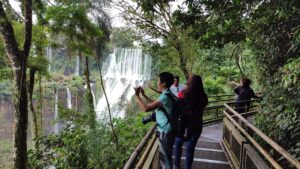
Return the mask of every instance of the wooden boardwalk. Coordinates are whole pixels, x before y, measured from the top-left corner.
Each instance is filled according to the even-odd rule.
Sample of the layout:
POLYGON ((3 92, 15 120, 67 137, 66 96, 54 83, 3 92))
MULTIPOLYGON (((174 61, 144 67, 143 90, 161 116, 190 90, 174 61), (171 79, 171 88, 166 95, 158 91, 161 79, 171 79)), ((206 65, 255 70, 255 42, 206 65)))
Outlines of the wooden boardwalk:
MULTIPOLYGON (((224 150, 221 144, 222 137, 223 123, 220 123, 212 125, 205 127, 204 128, 201 136, 199 139, 195 149, 194 157, 194 161, 192 167, 192 169, 231 169, 231 166, 229 161, 227 157, 224 152, 224 150)), ((185 146, 183 146, 182 156, 181 161, 181 168, 183 169, 185 157, 185 146)))

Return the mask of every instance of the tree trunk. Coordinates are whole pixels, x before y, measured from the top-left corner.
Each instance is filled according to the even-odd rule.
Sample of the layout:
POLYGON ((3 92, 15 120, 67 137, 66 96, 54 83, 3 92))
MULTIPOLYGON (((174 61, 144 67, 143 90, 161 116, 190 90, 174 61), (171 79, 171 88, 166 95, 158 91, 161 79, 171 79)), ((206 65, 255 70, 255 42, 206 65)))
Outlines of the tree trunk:
POLYGON ((33 101, 32 96, 33 98, 33 92, 35 80, 35 76, 36 70, 32 68, 30 70, 30 76, 28 89, 29 97, 29 104, 32 120, 32 125, 31 123, 32 129, 32 139, 34 143, 34 147, 37 151, 38 149, 38 145, 36 139, 38 136, 38 128, 37 115, 34 108, 33 101))
POLYGON ((186 81, 188 81, 189 75, 188 71, 186 67, 186 58, 184 56, 182 49, 180 45, 177 45, 177 47, 175 47, 178 53, 180 61, 180 68, 183 73, 185 77, 186 81))
POLYGON ((17 89, 14 95, 15 114, 14 135, 14 168, 19 169, 25 169, 27 164, 27 136, 28 114, 28 102, 27 95, 26 74, 26 61, 24 58, 21 65, 21 69, 20 67, 14 67, 15 71, 16 70, 14 74, 15 78, 15 89, 17 89))
POLYGON ((32 0, 24 0, 25 19, 25 40, 23 46, 23 50, 19 50, 18 44, 15 37, 13 28, 10 22, 7 17, 5 12, 1 0, 0 3, 0 29, 8 57, 12 68, 13 68, 14 82, 14 104, 15 108, 14 133, 14 169, 27 169, 27 136, 28 114, 28 98, 27 94, 26 73, 27 60, 29 53, 31 44, 32 32, 32 0))
POLYGON ((100 61, 99 56, 98 58, 96 54, 97 61, 97 65, 100 76, 101 86, 106 100, 108 112, 109 116, 110 126, 112 130, 114 140, 115 140, 116 149, 119 150, 118 136, 114 127, 114 125, 112 121, 112 117, 111 113, 110 104, 109 104, 107 95, 105 90, 103 81, 101 68, 100 65, 100 61))
POLYGON ((95 128, 96 124, 96 116, 93 103, 94 103, 93 100, 91 89, 90 83, 89 72, 89 60, 87 56, 85 58, 85 68, 84 72, 86 81, 87 89, 87 91, 85 95, 85 100, 87 107, 87 111, 89 118, 89 124, 91 128, 95 128))
POLYGON ((38 101, 39 103, 37 107, 40 113, 40 117, 39 117, 40 119, 39 124, 40 122, 39 131, 41 134, 43 130, 43 96, 42 92, 43 94, 42 83, 41 85, 42 81, 42 76, 40 73, 38 77, 39 81, 38 82, 39 86, 39 90, 38 101))
MULTIPOLYGON (((90 79, 89 74, 89 60, 87 56, 85 58, 85 70, 84 71, 86 83, 88 92, 91 93, 90 79)), ((91 103, 93 103, 93 102, 93 98, 92 98, 88 101, 92 101, 91 103)))

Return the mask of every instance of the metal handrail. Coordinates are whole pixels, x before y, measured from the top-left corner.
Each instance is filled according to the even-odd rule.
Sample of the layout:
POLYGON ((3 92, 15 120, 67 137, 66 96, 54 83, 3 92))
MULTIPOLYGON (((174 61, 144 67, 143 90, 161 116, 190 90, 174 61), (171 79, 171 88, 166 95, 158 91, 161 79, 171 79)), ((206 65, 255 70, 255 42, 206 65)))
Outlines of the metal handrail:
POLYGON ((209 101, 210 105, 212 103, 224 102, 225 101, 232 100, 236 100, 234 99, 227 99, 223 100, 217 100, 209 101))
MULTIPOLYGON (((289 153, 276 143, 270 138, 253 125, 246 119, 240 114, 233 109, 233 108, 228 105, 228 103, 225 103, 224 105, 236 118, 240 120, 245 124, 260 137, 267 143, 287 160, 292 164, 298 169, 300 169, 300 162, 289 154, 289 153)), ((224 113, 227 117, 235 126, 239 128, 239 129, 249 140, 259 151, 271 164, 271 165, 277 169, 281 169, 282 168, 271 156, 267 151, 263 149, 263 147, 250 136, 249 133, 234 120, 230 114, 225 111, 224 112, 224 113)))
POLYGON ((135 161, 138 157, 140 153, 141 153, 143 149, 146 145, 148 141, 154 132, 156 127, 156 123, 148 132, 142 140, 141 142, 134 150, 126 164, 125 163, 124 169, 131 169, 133 166, 135 161))
POLYGON ((150 141, 150 142, 147 147, 141 158, 135 168, 137 169, 141 169, 143 166, 152 148, 154 144, 157 139, 156 135, 155 137, 154 135, 151 140, 150 141))

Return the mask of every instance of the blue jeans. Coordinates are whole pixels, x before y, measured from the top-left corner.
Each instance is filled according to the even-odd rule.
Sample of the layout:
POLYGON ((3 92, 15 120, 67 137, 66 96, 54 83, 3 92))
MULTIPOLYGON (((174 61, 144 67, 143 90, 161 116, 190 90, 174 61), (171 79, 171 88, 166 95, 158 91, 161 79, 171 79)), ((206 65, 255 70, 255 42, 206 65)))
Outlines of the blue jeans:
MULTIPOLYGON (((195 146, 196 146, 198 139, 200 136, 202 131, 198 131, 194 133, 193 134, 190 140, 186 141, 186 154, 185 165, 185 169, 191 169, 191 168, 193 162, 195 146)), ((179 168, 180 166, 181 157, 182 153, 182 147, 184 140, 183 140, 180 138, 176 137, 175 140, 175 152, 174 150, 175 161, 174 163, 176 168, 179 168)))

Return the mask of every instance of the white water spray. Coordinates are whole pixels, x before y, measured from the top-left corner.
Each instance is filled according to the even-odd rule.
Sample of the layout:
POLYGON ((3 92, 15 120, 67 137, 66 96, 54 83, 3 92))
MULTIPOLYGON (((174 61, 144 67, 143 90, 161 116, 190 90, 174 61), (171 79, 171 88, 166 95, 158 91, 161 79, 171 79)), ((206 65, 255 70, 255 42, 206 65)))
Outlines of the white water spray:
MULTIPOLYGON (((105 88, 111 108, 113 117, 119 117, 123 118, 125 115, 125 111, 126 105, 130 100, 134 92, 133 87, 139 86, 145 84, 151 77, 151 58, 148 54, 143 54, 142 49, 115 49, 113 53, 108 58, 107 62, 103 63, 103 67, 102 72, 106 72, 103 77, 103 79, 105 82, 105 88), (107 71, 104 71, 106 67, 107 71)), ((108 117, 106 100, 103 95, 99 100, 96 107, 96 111, 98 119, 105 119, 108 117)))
POLYGON ((54 125, 54 133, 58 133, 60 128, 59 123, 57 120, 58 120, 58 88, 56 88, 55 93, 55 101, 54 114, 54 118, 56 121, 56 123, 54 125))
POLYGON ((95 95, 93 90, 94 84, 95 83, 90 83, 91 88, 91 92, 93 99, 93 103, 94 109, 96 106, 96 100, 95 95))
POLYGON ((76 56, 76 64, 75 71, 75 75, 79 76, 80 63, 80 59, 79 56, 76 56))
POLYGON ((46 53, 49 63, 48 70, 50 73, 51 69, 51 62, 53 58, 53 52, 52 47, 47 47, 46 49, 46 53))
POLYGON ((67 86, 66 88, 67 94, 67 108, 71 109, 72 107, 72 95, 70 90, 67 86))

